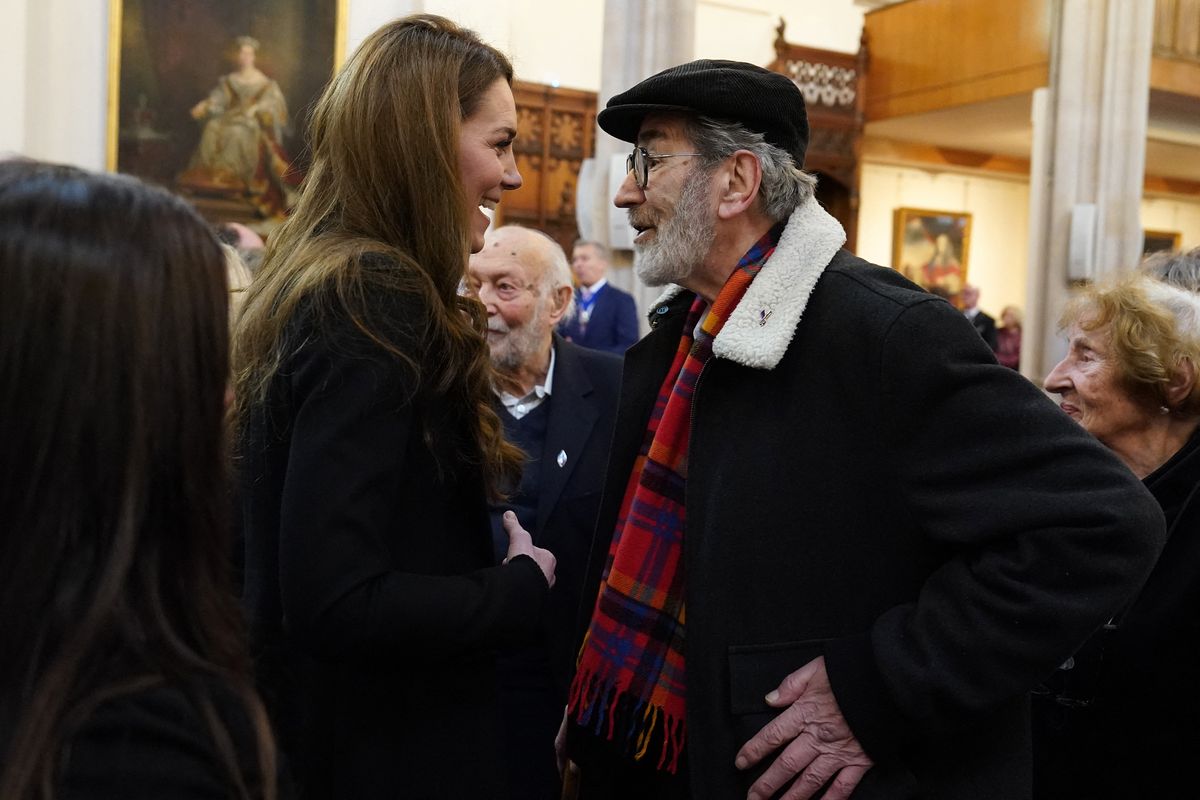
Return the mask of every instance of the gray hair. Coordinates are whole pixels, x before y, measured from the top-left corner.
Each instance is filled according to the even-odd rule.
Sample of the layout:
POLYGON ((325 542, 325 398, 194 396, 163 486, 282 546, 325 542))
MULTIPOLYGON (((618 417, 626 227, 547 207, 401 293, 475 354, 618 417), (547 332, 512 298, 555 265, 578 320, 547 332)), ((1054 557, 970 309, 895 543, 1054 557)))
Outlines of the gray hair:
POLYGON ((1176 284, 1157 279, 1147 281, 1142 285, 1149 299, 1169 312, 1174 319, 1177 331, 1181 339, 1191 344, 1194 357, 1200 357, 1200 296, 1190 290, 1176 284))
POLYGON ((1141 264, 1139 268, 1142 272, 1163 282, 1194 293, 1200 293, 1200 246, 1186 252, 1161 252, 1150 255, 1141 264))
POLYGON ((570 263, 561 245, 552 237, 543 231, 516 224, 506 224, 495 230, 514 229, 530 232, 540 238, 543 260, 538 290, 548 295, 564 287, 572 290, 568 305, 561 319, 565 322, 573 319, 576 313, 573 278, 570 263))
POLYGON ((739 123, 702 116, 688 116, 685 123, 687 134, 703 159, 702 168, 709 170, 717 163, 738 150, 750 151, 758 160, 763 174, 759 192, 764 213, 775 222, 785 220, 798 207, 813 197, 817 181, 816 176, 797 167, 790 153, 765 141, 764 135, 750 130, 739 123))

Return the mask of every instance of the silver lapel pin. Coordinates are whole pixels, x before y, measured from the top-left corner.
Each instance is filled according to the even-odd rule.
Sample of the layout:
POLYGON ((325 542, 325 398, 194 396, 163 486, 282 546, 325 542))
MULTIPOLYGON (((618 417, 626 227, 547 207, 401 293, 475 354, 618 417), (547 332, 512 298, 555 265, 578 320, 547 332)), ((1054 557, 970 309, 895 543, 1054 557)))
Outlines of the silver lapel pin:
POLYGON ((562 468, 564 467, 567 461, 567 455, 564 450, 560 450, 559 454, 557 456, 556 461, 559 467, 562 468))

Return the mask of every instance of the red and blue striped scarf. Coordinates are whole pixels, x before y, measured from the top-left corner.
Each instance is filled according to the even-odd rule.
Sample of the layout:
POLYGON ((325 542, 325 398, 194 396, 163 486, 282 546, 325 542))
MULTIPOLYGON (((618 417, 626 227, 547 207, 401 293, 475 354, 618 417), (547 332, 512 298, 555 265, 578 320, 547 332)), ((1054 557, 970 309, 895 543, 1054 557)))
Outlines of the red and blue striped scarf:
POLYGON ((705 316, 706 302, 698 296, 691 306, 679 347, 661 388, 624 495, 590 626, 583 642, 569 699, 568 714, 582 727, 618 745, 636 761, 656 751, 658 769, 676 773, 685 742, 685 600, 682 556, 686 517, 685 494, 692 399, 697 380, 712 351, 713 340, 773 251, 783 226, 778 226, 751 247, 728 279, 705 316))

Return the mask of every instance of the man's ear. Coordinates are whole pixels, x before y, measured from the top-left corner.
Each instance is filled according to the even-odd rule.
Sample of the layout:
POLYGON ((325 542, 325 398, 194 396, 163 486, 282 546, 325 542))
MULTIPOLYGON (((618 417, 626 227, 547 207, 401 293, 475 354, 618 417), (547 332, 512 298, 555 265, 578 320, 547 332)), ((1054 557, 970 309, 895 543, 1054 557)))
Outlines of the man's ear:
POLYGON ((551 292, 548 299, 551 304, 549 315, 549 321, 552 327, 556 327, 558 323, 562 318, 565 313, 573 294, 572 288, 567 286, 561 286, 551 292))
POLYGON ((721 178, 721 194, 718 209, 718 219, 730 219, 742 213, 756 201, 761 183, 762 171, 758 158, 748 151, 738 150, 730 156, 721 178))

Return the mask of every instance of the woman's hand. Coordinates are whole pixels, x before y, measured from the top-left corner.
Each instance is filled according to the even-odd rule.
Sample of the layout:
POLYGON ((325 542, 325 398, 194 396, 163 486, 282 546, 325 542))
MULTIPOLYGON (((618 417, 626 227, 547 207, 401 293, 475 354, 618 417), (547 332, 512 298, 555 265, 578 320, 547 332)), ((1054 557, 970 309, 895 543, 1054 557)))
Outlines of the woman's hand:
POLYGON ((548 585, 553 588, 555 581, 556 557, 549 551, 533 545, 530 533, 521 527, 514 512, 506 511, 503 516, 503 525, 509 537, 509 545, 504 563, 519 555, 527 555, 531 557, 542 571, 547 581, 548 585))

